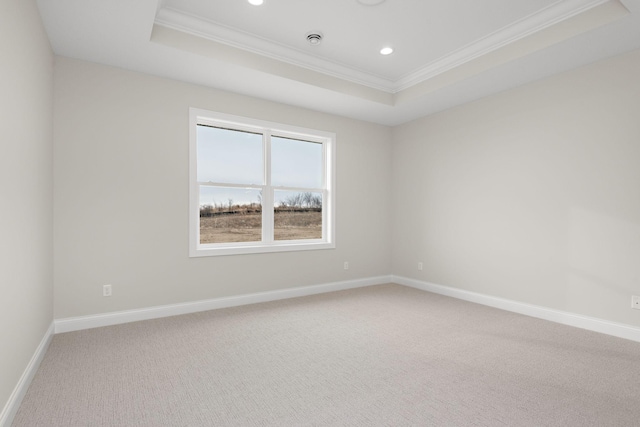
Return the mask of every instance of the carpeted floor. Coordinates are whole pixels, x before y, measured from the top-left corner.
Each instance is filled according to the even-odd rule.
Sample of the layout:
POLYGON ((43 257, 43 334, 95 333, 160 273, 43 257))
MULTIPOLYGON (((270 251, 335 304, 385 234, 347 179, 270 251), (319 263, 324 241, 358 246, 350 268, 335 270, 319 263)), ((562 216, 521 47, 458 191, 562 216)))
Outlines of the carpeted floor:
POLYGON ((640 426, 640 344, 396 285, 384 285, 56 335, 14 420, 14 426, 436 426, 640 426))

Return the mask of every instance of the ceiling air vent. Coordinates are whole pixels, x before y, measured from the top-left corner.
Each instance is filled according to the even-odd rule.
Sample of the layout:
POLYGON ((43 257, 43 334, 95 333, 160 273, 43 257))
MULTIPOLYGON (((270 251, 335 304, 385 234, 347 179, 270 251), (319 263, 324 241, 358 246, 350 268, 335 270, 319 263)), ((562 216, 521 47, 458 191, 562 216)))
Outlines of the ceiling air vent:
POLYGON ((317 32, 311 32, 306 35, 306 38, 308 42, 312 45, 319 45, 321 42, 323 37, 321 33, 317 32))

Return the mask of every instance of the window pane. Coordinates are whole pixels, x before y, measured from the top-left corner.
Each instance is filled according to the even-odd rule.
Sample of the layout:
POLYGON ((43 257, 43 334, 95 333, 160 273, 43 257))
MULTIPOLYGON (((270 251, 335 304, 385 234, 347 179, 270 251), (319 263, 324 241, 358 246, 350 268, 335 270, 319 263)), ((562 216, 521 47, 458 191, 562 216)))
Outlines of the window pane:
POLYGON ((264 180, 262 135, 239 131, 197 125, 197 181, 202 182, 209 182, 262 185, 264 180))
POLYGON ((322 239, 322 194, 318 192, 304 192, 282 191, 275 190, 274 195, 275 206, 274 209, 274 240, 287 240, 322 239))
POLYGON ((246 242, 256 242, 262 240, 262 214, 261 191, 256 189, 244 189, 220 187, 200 186, 200 244, 215 243, 246 242))
POLYGON ((320 143, 309 142, 278 137, 273 137, 271 149, 272 167, 272 185, 277 186, 281 186, 311 188, 322 188, 323 184, 323 145, 320 143))

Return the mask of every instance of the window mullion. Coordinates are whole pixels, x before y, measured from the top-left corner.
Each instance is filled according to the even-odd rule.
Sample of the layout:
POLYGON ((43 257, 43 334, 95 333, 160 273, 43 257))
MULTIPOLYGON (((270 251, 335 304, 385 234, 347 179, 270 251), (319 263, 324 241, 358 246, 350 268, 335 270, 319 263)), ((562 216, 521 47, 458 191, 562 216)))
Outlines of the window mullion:
POLYGON ((262 228, 263 232, 262 239, 264 243, 272 243, 274 239, 274 194, 271 182, 271 134, 268 130, 263 133, 264 173, 265 173, 264 180, 265 186, 263 192, 262 221, 262 228))
POLYGON ((303 193, 308 192, 318 192, 318 193, 322 192, 324 188, 320 187, 319 188, 303 187, 278 186, 274 186, 273 188, 274 190, 291 191, 299 192, 303 193))
POLYGON ((244 188, 251 189, 262 189, 265 185, 247 184, 241 184, 214 182, 199 182, 198 180, 197 185, 201 187, 222 187, 231 188, 246 189, 244 188))

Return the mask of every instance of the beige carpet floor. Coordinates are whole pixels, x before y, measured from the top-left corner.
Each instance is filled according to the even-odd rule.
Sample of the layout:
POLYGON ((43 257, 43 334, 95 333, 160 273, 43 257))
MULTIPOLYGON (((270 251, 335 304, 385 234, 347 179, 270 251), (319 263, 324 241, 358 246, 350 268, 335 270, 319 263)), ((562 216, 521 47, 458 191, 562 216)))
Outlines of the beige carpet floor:
POLYGON ((503 311, 397 285, 385 285, 55 335, 12 425, 17 426, 502 426, 640 426, 640 343, 633 342, 503 311))

